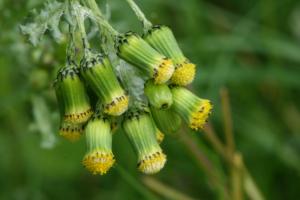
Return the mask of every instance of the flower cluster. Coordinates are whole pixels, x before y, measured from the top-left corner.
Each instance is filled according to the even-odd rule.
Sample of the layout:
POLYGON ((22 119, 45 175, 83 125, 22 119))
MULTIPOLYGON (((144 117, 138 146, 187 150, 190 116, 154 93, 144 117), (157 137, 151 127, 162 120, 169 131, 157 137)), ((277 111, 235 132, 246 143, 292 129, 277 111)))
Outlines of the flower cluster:
POLYGON ((117 33, 101 15, 100 10, 96 8, 95 0, 87 0, 87 4, 94 13, 100 27, 108 32, 112 39, 111 46, 114 50, 107 53, 103 48, 101 53, 89 48, 82 17, 77 11, 79 4, 74 7, 78 25, 81 33, 84 46, 84 54, 80 62, 70 61, 64 67, 60 69, 54 84, 61 116, 60 135, 71 141, 77 141, 83 133, 86 138, 88 149, 83 159, 83 164, 91 173, 103 175, 114 165, 115 159, 112 149, 112 136, 117 127, 121 127, 135 150, 137 157, 137 169, 146 174, 158 173, 165 165, 167 158, 160 145, 164 138, 165 134, 176 132, 181 126, 182 120, 192 129, 196 131, 202 129, 211 112, 212 106, 209 100, 199 98, 185 87, 193 82, 196 72, 196 65, 183 55, 171 29, 163 25, 152 25, 148 27, 142 36, 134 32, 117 33), (129 92, 135 88, 128 88, 126 82, 116 71, 117 67, 111 55, 113 53, 118 61, 122 60, 133 66, 138 72, 139 76, 143 77, 143 98, 138 98, 129 92))

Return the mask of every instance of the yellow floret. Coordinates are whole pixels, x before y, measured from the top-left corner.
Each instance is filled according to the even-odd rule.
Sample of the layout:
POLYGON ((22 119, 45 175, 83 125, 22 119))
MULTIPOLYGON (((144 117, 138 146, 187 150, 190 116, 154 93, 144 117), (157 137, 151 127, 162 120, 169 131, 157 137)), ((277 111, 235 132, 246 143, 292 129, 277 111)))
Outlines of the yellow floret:
POLYGON ((62 127, 60 127, 59 131, 59 135, 60 135, 70 141, 73 142, 78 141, 81 136, 83 132, 83 126, 81 125, 62 125, 62 127))
POLYGON ((153 174, 159 172, 164 166, 166 162, 166 155, 162 152, 157 152, 155 153, 150 155, 144 156, 144 158, 140 161, 138 165, 138 169, 142 172, 146 174, 153 174))
POLYGON ((157 128, 156 131, 156 140, 157 140, 159 144, 164 140, 165 135, 157 128))
POLYGON ((74 123, 83 123, 87 121, 92 115, 93 114, 93 110, 90 108, 89 109, 85 111, 80 113, 68 114, 64 115, 64 120, 65 122, 74 123))
POLYGON ((195 64, 188 62, 186 62, 177 66, 175 70, 171 79, 172 83, 177 84, 175 85, 185 86, 191 83, 194 79, 196 71, 196 67, 195 64))
POLYGON ((105 108, 105 113, 106 113, 113 116, 119 116, 125 112, 128 108, 129 99, 128 96, 124 95, 121 96, 116 98, 111 102, 112 103, 106 105, 105 108))
POLYGON ((89 171, 93 174, 95 175, 98 174, 102 175, 106 174, 108 170, 112 167, 115 162, 115 160, 113 155, 114 154, 101 151, 95 151, 91 153, 90 153, 85 156, 83 160, 83 164, 86 168, 89 171))
POLYGON ((174 72, 175 68, 171 59, 163 59, 162 63, 159 66, 156 70, 154 76, 154 83, 157 84, 162 84, 168 81, 171 77, 174 72))
POLYGON ((196 111, 193 112, 190 117, 190 123, 189 125, 191 129, 197 130, 202 129, 205 124, 207 120, 207 119, 211 113, 212 107, 212 105, 210 101, 208 100, 203 100, 205 101, 200 101, 200 103, 197 107, 196 111))

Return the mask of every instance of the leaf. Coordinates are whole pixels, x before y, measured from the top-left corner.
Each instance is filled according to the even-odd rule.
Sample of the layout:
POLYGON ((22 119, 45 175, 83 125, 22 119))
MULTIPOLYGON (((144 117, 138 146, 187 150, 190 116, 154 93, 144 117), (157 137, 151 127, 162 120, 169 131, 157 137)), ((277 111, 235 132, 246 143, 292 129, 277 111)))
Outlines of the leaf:
POLYGON ((33 113, 34 119, 34 123, 33 127, 39 131, 37 132, 40 132, 42 138, 41 143, 41 147, 44 148, 49 149, 53 148, 56 142, 56 137, 55 137, 53 129, 51 125, 51 114, 49 109, 44 99, 38 96, 33 96, 32 99, 33 113))
POLYGON ((62 34, 59 28, 59 26, 60 20, 66 9, 67 8, 66 3, 63 3, 55 1, 53 1, 45 3, 44 9, 40 11, 40 14, 33 10, 34 18, 33 22, 30 22, 24 25, 20 25, 21 32, 25 35, 28 35, 30 43, 31 42, 35 47, 41 39, 41 38, 45 33, 48 30, 50 30, 55 40, 58 41, 62 38, 62 34))

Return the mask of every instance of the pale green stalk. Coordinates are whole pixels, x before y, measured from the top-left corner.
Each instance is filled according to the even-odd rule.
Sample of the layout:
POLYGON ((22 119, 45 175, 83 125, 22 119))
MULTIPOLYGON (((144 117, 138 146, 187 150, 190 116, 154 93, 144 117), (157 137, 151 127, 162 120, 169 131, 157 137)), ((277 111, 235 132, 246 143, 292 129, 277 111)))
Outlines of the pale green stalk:
POLYGON ((145 33, 146 32, 150 29, 151 29, 152 25, 152 23, 146 18, 144 14, 138 6, 133 0, 126 0, 129 5, 134 12, 138 19, 142 22, 145 33))
POLYGON ((85 17, 82 12, 81 12, 79 7, 80 5, 78 1, 74 0, 72 0, 71 3, 71 7, 73 12, 74 10, 74 14, 76 19, 80 34, 81 34, 83 44, 84 48, 84 49, 89 48, 90 48, 89 41, 88 43, 87 35, 85 29, 84 23, 85 17))

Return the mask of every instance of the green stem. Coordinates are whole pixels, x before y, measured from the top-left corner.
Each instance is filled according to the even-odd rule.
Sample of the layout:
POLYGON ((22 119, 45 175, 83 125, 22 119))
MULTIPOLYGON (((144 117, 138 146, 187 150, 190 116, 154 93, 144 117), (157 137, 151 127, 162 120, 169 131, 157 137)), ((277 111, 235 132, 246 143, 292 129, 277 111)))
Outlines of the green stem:
POLYGON ((163 183, 152 177, 148 176, 143 176, 142 179, 143 183, 150 188, 150 189, 159 194, 167 199, 178 200, 194 200, 194 198, 190 197, 187 195, 174 188, 170 187, 170 186, 163 183))
POLYGON ((73 0, 71 1, 72 9, 74 12, 75 17, 78 25, 79 30, 81 35, 84 48, 85 49, 91 48, 90 47, 90 45, 88 41, 86 32, 84 24, 85 17, 82 12, 81 12, 79 7, 80 5, 77 0, 73 0))
POLYGON ((102 13, 95 0, 86 0, 87 6, 91 9, 93 13, 96 17, 97 22, 100 28, 104 28, 105 29, 109 32, 114 36, 120 35, 119 34, 119 32, 114 29, 108 22, 104 17, 102 13))
POLYGON ((67 59, 66 59, 68 64, 72 64, 70 63, 74 60, 76 55, 75 50, 76 49, 74 39, 74 27, 70 25, 69 26, 69 38, 70 36, 69 41, 67 46, 66 55, 67 59))
POLYGON ((134 1, 135 0, 126 0, 129 5, 134 12, 138 19, 138 20, 142 22, 144 30, 144 32, 147 32, 150 28, 151 30, 152 24, 152 23, 146 18, 144 14, 138 6, 134 1))

